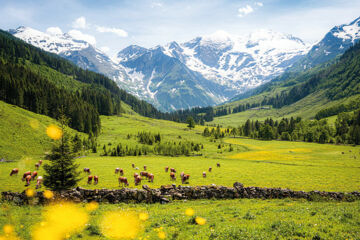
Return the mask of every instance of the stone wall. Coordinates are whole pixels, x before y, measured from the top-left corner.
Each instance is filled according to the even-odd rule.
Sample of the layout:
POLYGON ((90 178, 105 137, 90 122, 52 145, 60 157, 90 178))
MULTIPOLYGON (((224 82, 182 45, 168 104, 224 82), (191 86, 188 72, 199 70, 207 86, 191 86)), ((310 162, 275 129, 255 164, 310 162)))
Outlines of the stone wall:
MULTIPOLYGON (((157 189, 151 189, 145 184, 142 189, 133 189, 125 188, 116 190, 104 189, 98 189, 94 190, 84 189, 79 187, 75 189, 55 194, 54 198, 57 200, 68 200, 76 202, 88 202, 95 201, 99 202, 118 203, 122 202, 127 203, 167 203, 173 200, 213 199, 257 198, 262 199, 302 198, 309 200, 325 200, 348 201, 360 200, 360 192, 343 193, 341 192, 327 192, 313 191, 309 192, 299 191, 294 191, 289 189, 250 187, 244 187, 243 184, 237 182, 231 187, 226 187, 213 185, 207 186, 175 186, 177 185, 162 186, 157 189)), ((27 197, 25 192, 20 193, 14 192, 2 192, 2 199, 6 201, 11 201, 17 204, 43 204, 51 201, 43 197, 43 192, 36 192, 35 196, 31 198, 27 197)))

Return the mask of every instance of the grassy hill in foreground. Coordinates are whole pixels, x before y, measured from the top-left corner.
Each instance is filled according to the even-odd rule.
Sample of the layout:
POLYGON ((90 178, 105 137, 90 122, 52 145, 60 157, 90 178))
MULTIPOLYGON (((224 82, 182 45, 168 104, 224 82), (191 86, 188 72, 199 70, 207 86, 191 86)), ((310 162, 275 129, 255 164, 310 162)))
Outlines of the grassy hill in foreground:
MULTIPOLYGON (((7 160, 18 160, 22 158, 30 157, 38 158, 43 156, 45 152, 50 150, 52 145, 52 141, 46 134, 46 128, 51 124, 56 124, 57 121, 49 117, 31 112, 10 104, 0 101, 0 159, 3 158, 7 160)), ((86 136, 85 134, 76 132, 75 130, 70 129, 71 134, 77 133, 81 136, 86 136)))

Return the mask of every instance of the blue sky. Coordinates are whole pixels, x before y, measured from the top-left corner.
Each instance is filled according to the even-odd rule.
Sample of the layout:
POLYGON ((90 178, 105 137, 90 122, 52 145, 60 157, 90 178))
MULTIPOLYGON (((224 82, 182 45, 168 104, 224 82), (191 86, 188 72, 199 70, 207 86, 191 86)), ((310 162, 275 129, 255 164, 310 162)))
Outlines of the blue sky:
POLYGON ((53 1, 37 0, 0 0, 0 28, 5 30, 22 25, 45 31, 50 27, 54 31, 70 32, 80 38, 88 39, 112 55, 132 43, 146 47, 153 47, 157 45, 162 45, 174 40, 181 42, 187 41, 197 36, 207 35, 219 30, 225 31, 231 34, 239 35, 246 34, 257 29, 269 29, 294 35, 308 42, 314 42, 320 40, 333 26, 348 23, 360 16, 360 0, 251 0, 247 1, 243 0, 120 0, 116 1, 108 0, 57 0, 53 1))

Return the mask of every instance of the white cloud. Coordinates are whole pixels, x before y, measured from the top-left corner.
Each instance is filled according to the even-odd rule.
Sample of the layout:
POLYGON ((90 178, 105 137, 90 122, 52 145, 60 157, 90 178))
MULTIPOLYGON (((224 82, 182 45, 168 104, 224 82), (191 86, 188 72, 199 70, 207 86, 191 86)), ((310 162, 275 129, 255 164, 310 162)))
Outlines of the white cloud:
POLYGON ((263 3, 261 2, 255 2, 255 5, 259 7, 263 7, 263 3))
POLYGON ((152 2, 151 4, 151 8, 162 8, 163 6, 164 5, 160 2, 152 2))
POLYGON ((78 18, 72 23, 72 27, 76 29, 84 29, 88 28, 88 26, 86 22, 86 18, 82 16, 78 18))
POLYGON ((46 32, 51 35, 61 35, 63 34, 62 30, 58 27, 50 27, 46 29, 46 32))
POLYGON ((97 26, 96 29, 98 32, 105 33, 113 33, 121 37, 127 37, 128 35, 128 34, 125 30, 117 28, 110 28, 101 26, 97 26))
POLYGON ((80 40, 86 41, 87 42, 91 44, 91 45, 95 45, 96 44, 96 40, 94 36, 82 33, 81 31, 75 30, 70 30, 68 33, 69 35, 75 39, 80 40))
POLYGON ((238 16, 240 17, 244 17, 244 16, 249 14, 255 10, 249 5, 245 5, 247 6, 238 9, 238 16))
POLYGON ((108 46, 104 46, 99 48, 102 52, 106 52, 105 53, 110 51, 110 48, 108 46))

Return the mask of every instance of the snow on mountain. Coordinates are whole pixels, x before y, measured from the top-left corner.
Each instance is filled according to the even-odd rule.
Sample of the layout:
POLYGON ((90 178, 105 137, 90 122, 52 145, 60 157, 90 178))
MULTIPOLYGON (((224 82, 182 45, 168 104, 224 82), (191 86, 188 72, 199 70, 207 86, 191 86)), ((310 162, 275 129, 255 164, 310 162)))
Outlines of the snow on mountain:
POLYGON ((310 47, 301 40, 292 36, 266 30, 260 30, 254 32, 247 36, 235 36, 223 31, 219 31, 207 36, 199 37, 187 42, 180 44, 173 42, 164 47, 164 53, 178 59, 188 66, 192 70, 201 73, 204 77, 219 84, 234 89, 239 92, 255 87, 269 80, 285 71, 290 66, 300 57, 306 54, 310 47))
POLYGON ((332 34, 336 37, 342 39, 343 42, 350 41, 353 43, 359 39, 360 39, 360 17, 359 17, 349 24, 347 26, 346 24, 336 27, 332 30, 332 34))

